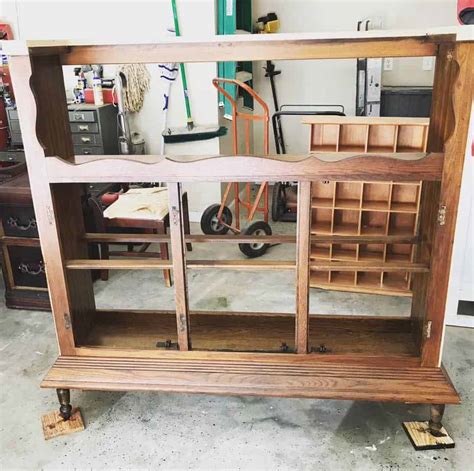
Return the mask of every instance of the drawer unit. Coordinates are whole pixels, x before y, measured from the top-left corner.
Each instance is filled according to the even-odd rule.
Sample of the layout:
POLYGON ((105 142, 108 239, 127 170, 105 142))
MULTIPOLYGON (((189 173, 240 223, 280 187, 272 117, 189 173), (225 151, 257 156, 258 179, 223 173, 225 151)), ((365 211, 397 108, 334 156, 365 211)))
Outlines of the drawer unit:
MULTIPOLYGON (((5 284, 5 303, 8 308, 50 310, 50 304, 46 278, 29 183, 28 174, 24 172, 11 177, 0 183, 0 246, 2 254, 1 260, 5 284)), ((86 184, 85 191, 89 194, 98 197, 108 191, 117 191, 120 186, 107 183, 86 184)), ((93 216, 84 204, 84 218, 86 226, 93 230, 93 216)), ((89 258, 98 258, 98 246, 92 243, 89 248, 89 258)), ((90 153, 97 153, 97 148, 88 147, 90 153)), ((98 279, 99 271, 93 273, 93 278, 98 279)), ((79 146, 80 150, 85 150, 86 146, 79 146)), ((102 152, 102 147, 98 148, 102 152)))
POLYGON ((10 107, 6 107, 9 130, 10 134, 10 147, 22 147, 22 139, 18 114, 17 109, 10 107))
POLYGON ((42 253, 39 246, 24 247, 22 246, 9 245, 4 247, 4 256, 8 259, 11 272, 11 280, 13 288, 40 288, 47 289, 47 284, 42 253))
POLYGON ((102 146, 102 139, 100 134, 94 134, 90 133, 88 134, 74 134, 72 135, 73 143, 75 146, 80 145, 87 145, 102 146))
POLYGON ((70 123, 72 133, 82 133, 86 132, 91 133, 97 133, 99 132, 99 128, 97 123, 81 123, 71 122, 71 125, 70 123))
POLYGON ((31 237, 36 238, 38 237, 38 233, 35 214, 32 206, 12 206, 0 205, 0 216, 2 224, 3 232, 6 236, 19 237, 31 237))
POLYGON ((89 104, 76 104, 68 106, 69 119, 75 155, 101 155, 105 154, 114 155, 118 154, 117 109, 111 104, 105 104, 100 106, 89 104))

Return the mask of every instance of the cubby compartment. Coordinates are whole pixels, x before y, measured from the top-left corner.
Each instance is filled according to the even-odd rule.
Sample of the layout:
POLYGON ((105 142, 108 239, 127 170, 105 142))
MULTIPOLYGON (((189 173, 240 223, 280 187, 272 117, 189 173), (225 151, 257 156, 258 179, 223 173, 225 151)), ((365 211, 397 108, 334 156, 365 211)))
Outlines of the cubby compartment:
POLYGON ((340 129, 339 144, 339 152, 365 152, 366 148, 367 137, 368 129, 368 125, 364 124, 342 124, 340 129))
POLYGON ((399 125, 398 131, 397 140, 396 152, 424 152, 426 148, 426 137, 425 135, 427 127, 423 125, 399 125))
POLYGON ((386 262, 407 262, 411 261, 412 254, 413 248, 412 244, 388 244, 386 248, 386 262))
POLYGON ((360 209, 362 187, 362 182, 335 182, 335 208, 340 209, 360 209))
POLYGON ((387 230, 388 214, 384 212, 370 211, 362 211, 361 228, 361 234, 366 235, 385 235, 387 230))
POLYGON ((317 181, 312 183, 312 208, 333 208, 334 202, 335 182, 325 181, 317 181))
POLYGON ((383 211, 389 211, 390 191, 391 183, 363 183, 363 193, 362 208, 366 210, 383 211))
POLYGON ((362 262, 368 262, 366 261, 375 262, 382 262, 384 257, 384 252, 385 244, 360 244, 359 251, 358 260, 362 262))
POLYGON ((377 153, 388 152, 394 152, 396 145, 397 125, 372 125, 369 129, 367 152, 377 153))
POLYGON ((315 270, 311 269, 310 274, 310 282, 311 286, 313 286, 317 287, 322 286, 327 287, 327 286, 329 282, 329 277, 330 273, 329 271, 325 271, 315 270))
POLYGON ((355 261, 357 258, 357 244, 333 244, 332 249, 331 260, 338 261, 355 261))
POLYGON ((402 213, 392 212, 390 215, 389 224, 389 228, 388 235, 415 235, 417 231, 416 230, 416 221, 417 219, 416 214, 408 213, 402 213))
POLYGON ((331 244, 324 244, 312 243, 311 246, 311 251, 310 258, 313 259, 318 259, 329 260, 331 255, 331 244))
POLYGON ((316 208, 312 208, 312 213, 311 234, 330 234, 332 229, 333 209, 316 208))
POLYGON ((357 286, 367 289, 378 289, 382 287, 382 273, 378 272, 357 272, 357 286))
POLYGON ((352 287, 355 285, 356 279, 356 272, 348 271, 330 271, 330 283, 333 284, 340 285, 338 286, 352 287))
POLYGON ((336 209, 334 212, 334 220, 332 233, 336 235, 354 235, 358 233, 360 213, 360 211, 351 210, 347 210, 336 209))
POLYGON ((410 278, 409 273, 401 272, 391 272, 389 273, 384 273, 382 281, 382 287, 395 293, 402 295, 406 293, 410 288, 410 278))
POLYGON ((322 124, 313 126, 311 132, 311 151, 318 152, 335 152, 337 151, 339 136, 339 124, 322 124))
POLYGON ((412 184, 394 183, 392 189, 391 205, 390 207, 391 211, 398 212, 402 212, 417 213, 418 211, 421 184, 412 184))

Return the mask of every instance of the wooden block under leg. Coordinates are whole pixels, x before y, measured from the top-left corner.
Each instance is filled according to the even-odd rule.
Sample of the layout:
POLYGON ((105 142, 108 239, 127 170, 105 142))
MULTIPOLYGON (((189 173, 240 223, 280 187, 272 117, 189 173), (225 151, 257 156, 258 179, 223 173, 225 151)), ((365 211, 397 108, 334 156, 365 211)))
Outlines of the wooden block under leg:
POLYGON ((64 420, 59 413, 59 411, 54 411, 42 416, 42 426, 45 440, 48 440, 58 436, 66 435, 84 430, 84 425, 80 410, 77 408, 73 408, 70 420, 64 420))
POLYGON ((403 426, 411 442, 416 450, 428 450, 432 449, 455 448, 455 441, 449 436, 446 430, 442 425, 438 432, 437 430, 436 437, 432 432, 429 421, 422 422, 420 421, 415 421, 411 422, 403 422, 403 426))

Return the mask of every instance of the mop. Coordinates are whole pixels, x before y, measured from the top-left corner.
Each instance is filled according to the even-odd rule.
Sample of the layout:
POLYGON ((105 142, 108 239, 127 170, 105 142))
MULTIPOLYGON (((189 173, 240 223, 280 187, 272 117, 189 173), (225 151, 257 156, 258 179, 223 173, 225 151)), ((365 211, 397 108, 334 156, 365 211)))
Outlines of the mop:
MULTIPOLYGON (((175 143, 197 141, 202 140, 206 140, 225 135, 227 131, 226 127, 213 126, 209 127, 201 126, 196 126, 192 117, 189 96, 189 92, 187 84, 186 72, 184 63, 179 63, 180 71, 183 87, 184 96, 187 119, 187 126, 180 128, 168 128, 162 133, 164 143, 175 143)), ((176 37, 180 37, 180 33, 176 3, 176 0, 171 0, 172 2, 173 17, 176 37)))

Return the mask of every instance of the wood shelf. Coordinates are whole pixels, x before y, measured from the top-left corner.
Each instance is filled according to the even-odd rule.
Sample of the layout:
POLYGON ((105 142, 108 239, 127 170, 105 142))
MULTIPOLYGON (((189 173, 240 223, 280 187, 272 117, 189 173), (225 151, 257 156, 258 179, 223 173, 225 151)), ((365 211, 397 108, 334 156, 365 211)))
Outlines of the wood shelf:
POLYGON ((72 270, 95 270, 99 269, 114 270, 146 270, 170 268, 173 266, 171 261, 163 260, 157 258, 149 259, 144 259, 136 258, 134 259, 106 259, 102 260, 88 259, 73 259, 65 261, 65 268, 72 270))
POLYGON ((117 391, 143 390, 191 393, 198 391, 205 394, 248 395, 262 395, 266 396, 379 401, 395 401, 413 403, 429 403, 458 404, 460 399, 443 369, 385 365, 381 366, 347 363, 342 358, 340 362, 317 361, 317 355, 308 356, 304 361, 294 362, 285 358, 291 355, 280 355, 272 361, 259 361, 222 359, 215 361, 208 359, 197 360, 182 358, 133 358, 133 362, 123 358, 80 357, 59 356, 41 384, 45 388, 65 388, 85 390, 97 390, 100 383, 100 390, 117 391))

